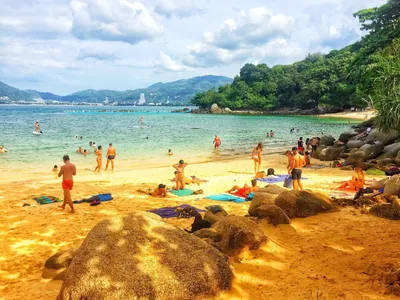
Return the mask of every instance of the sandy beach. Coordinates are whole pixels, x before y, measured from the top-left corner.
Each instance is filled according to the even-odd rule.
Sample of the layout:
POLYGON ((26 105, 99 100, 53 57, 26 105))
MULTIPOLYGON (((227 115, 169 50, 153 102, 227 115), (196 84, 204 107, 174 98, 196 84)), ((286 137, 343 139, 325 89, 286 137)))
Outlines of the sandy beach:
POLYGON ((372 111, 360 112, 355 112, 347 111, 345 112, 341 112, 337 113, 327 114, 320 115, 320 117, 325 118, 337 118, 344 119, 363 120, 367 120, 375 116, 377 114, 376 113, 372 111))
MULTIPOLYGON (((238 257, 231 259, 235 277, 232 289, 218 297, 218 299, 394 299, 394 296, 384 296, 384 283, 379 276, 387 265, 396 261, 400 229, 400 223, 363 214, 354 208, 344 208, 339 212, 324 214, 304 219, 293 219, 292 224, 275 227, 264 221, 260 223, 269 239, 267 244, 256 251, 247 251, 238 257)), ((78 247, 94 225, 105 218, 115 215, 186 203, 199 208, 212 204, 221 204, 228 213, 243 216, 247 214, 249 203, 242 204, 219 202, 203 199, 203 195, 180 197, 170 195, 166 198, 154 198, 136 193, 138 188, 154 186, 162 182, 171 187, 172 167, 154 167, 95 174, 88 171, 80 171, 79 167, 72 199, 85 198, 98 193, 111 192, 115 200, 93 207, 85 203, 76 205, 76 215, 58 209, 58 204, 38 205, 31 197, 45 195, 62 197, 61 182, 52 175, 27 179, 18 174, 11 173, 7 184, 3 184, 0 190, 0 222, 1 230, 0 241, 3 248, 0 257, 0 299, 55 299, 63 281, 42 278, 44 261, 58 251, 78 247), (31 204, 24 207, 24 203, 31 204)), ((205 196, 225 191, 234 185, 248 183, 252 177, 252 162, 249 158, 242 158, 188 165, 187 174, 210 180, 200 186, 205 196)), ((304 181, 305 188, 331 193, 339 182, 350 177, 351 173, 327 167, 319 170, 305 169, 304 174, 308 179, 304 181)), ((275 168, 277 174, 285 174, 286 158, 281 155, 264 156, 263 169, 275 168)), ((183 228, 189 228, 192 220, 172 218, 166 221, 183 228)))

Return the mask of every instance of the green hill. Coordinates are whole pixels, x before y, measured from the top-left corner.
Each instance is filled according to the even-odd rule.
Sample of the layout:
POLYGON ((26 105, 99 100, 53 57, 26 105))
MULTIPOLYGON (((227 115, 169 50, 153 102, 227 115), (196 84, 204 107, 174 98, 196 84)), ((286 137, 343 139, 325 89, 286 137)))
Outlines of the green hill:
POLYGON ((74 102, 101 103, 107 97, 110 102, 117 102, 120 104, 134 104, 139 98, 141 93, 145 93, 146 102, 165 103, 188 104, 195 94, 208 90, 214 87, 216 88, 233 82, 229 77, 208 75, 194 78, 180 80, 166 83, 156 83, 147 88, 123 91, 103 90, 94 90, 92 89, 80 91, 66 96, 62 96, 46 92, 41 92, 29 90, 23 91, 0 82, 0 102, 24 100, 22 101, 34 101, 34 99, 41 98, 44 100, 53 100, 65 102, 74 102), (8 96, 8 100, 4 99, 8 96))

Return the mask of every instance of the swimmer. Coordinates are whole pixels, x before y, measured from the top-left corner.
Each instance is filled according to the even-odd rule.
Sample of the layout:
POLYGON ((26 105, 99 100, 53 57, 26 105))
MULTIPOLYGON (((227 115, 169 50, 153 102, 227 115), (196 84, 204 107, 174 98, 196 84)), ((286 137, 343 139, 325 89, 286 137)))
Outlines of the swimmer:
POLYGON ((168 151, 168 156, 172 156, 173 154, 170 148, 168 151))
POLYGON ((266 134, 267 139, 268 138, 270 137, 270 136, 268 131, 266 134))
POLYGON ((79 147, 76 151, 76 153, 78 153, 83 154, 82 147, 79 147))
POLYGON ((91 153, 85 149, 84 149, 82 153, 85 157, 88 153, 89 154, 91 153))
POLYGON ((94 149, 95 151, 97 147, 95 141, 94 143, 93 141, 92 146, 94 149))
POLYGON ((97 169, 98 172, 100 172, 102 165, 102 147, 103 146, 99 145, 98 148, 95 153, 96 155, 96 159, 97 165, 94 171, 95 173, 97 169))
POLYGON ((272 129, 271 131, 270 129, 270 136, 271 138, 274 137, 274 133, 275 134, 272 129))
POLYGON ((0 154, 2 154, 7 152, 9 151, 5 148, 4 147, 2 144, 0 147, 0 154))
POLYGON ((214 149, 218 149, 220 147, 221 143, 221 140, 216 134, 213 142, 214 146, 214 149))
POLYGON ((60 170, 58 174, 58 178, 62 176, 62 187, 64 194, 64 199, 63 203, 60 207, 64 210, 67 203, 68 203, 71 209, 71 213, 75 212, 72 201, 71 195, 71 191, 73 187, 73 178, 76 174, 76 169, 75 165, 71 163, 68 155, 63 155, 64 166, 61 166, 60 170))
POLYGON ((175 189, 178 190, 180 189, 183 190, 185 189, 185 180, 184 169, 189 165, 182 160, 180 160, 178 164, 173 165, 177 172, 176 175, 176 185, 175 189))
POLYGON ((92 143, 93 144, 91 140, 89 143, 89 147, 92 147, 92 143))

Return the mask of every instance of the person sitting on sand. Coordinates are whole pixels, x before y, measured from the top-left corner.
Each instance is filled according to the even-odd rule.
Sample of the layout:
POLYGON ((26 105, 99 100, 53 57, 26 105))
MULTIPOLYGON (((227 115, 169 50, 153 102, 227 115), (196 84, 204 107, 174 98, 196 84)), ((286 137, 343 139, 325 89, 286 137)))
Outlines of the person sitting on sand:
POLYGON ((5 147, 1 145, 0 148, 0 154, 2 154, 7 152, 9 151, 5 148, 3 148, 5 147))
POLYGON ((168 151, 168 156, 172 156, 173 154, 170 148, 168 151))
POLYGON ((138 192, 155 197, 166 197, 166 185, 162 184, 159 184, 157 188, 152 191, 151 191, 150 187, 148 190, 142 190, 142 189, 138 191, 138 192))
POLYGON ((365 176, 363 171, 358 165, 355 169, 355 175, 353 175, 351 180, 345 182, 338 187, 341 188, 348 188, 352 190, 358 190, 364 188, 365 180, 365 176))
POLYGON ((304 153, 304 157, 306 166, 307 166, 311 165, 310 158, 311 158, 310 153, 311 152, 307 151, 304 153))
POLYGON ((257 181, 258 180, 254 179, 252 180, 251 181, 251 187, 246 184, 242 187, 240 187, 236 185, 234 186, 229 190, 227 192, 233 195, 240 197, 247 198, 250 193, 254 192, 259 188, 257 185, 257 181))
POLYGON ((173 165, 173 166, 176 170, 176 187, 173 189, 180 190, 178 189, 184 190, 185 188, 185 180, 184 169, 189 165, 182 160, 180 160, 178 164, 173 165))
POLYGON ((264 147, 262 143, 261 142, 253 149, 252 154, 252 158, 254 162, 254 170, 256 176, 259 171, 262 159, 261 160, 261 155, 264 147))
POLYGON ((56 165, 55 164, 52 170, 52 172, 58 172, 58 166, 56 165))

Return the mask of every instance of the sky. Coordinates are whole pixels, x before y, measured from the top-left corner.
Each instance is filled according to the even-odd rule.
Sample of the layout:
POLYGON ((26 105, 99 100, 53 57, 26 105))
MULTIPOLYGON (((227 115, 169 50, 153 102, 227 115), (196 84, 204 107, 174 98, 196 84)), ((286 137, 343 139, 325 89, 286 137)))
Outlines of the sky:
POLYGON ((360 39, 366 33, 359 30, 360 26, 353 13, 362 9, 383 5, 385 0, 209 0, 0 0, 0 81, 21 89, 32 89, 64 95, 86 89, 105 89, 122 90, 142 88, 157 82, 166 82, 210 74, 234 77, 245 63, 265 63, 270 66, 278 64, 288 64, 302 59, 309 53, 321 52, 326 53, 334 49, 339 49, 360 39))

